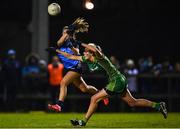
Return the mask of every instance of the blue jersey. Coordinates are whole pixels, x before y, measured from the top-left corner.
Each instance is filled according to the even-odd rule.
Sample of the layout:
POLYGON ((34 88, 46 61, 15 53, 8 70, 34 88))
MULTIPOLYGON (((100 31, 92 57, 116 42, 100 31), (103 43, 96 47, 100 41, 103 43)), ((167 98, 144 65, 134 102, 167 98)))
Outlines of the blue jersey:
MULTIPOLYGON (((75 70, 77 65, 81 62, 77 60, 73 60, 63 56, 62 54, 58 54, 58 56, 62 62, 64 66, 64 68, 69 69, 75 70)), ((79 48, 79 45, 75 43, 76 41, 72 39, 69 39, 64 42, 64 43, 59 49, 62 51, 73 55, 74 53, 71 49, 72 47, 79 48)))

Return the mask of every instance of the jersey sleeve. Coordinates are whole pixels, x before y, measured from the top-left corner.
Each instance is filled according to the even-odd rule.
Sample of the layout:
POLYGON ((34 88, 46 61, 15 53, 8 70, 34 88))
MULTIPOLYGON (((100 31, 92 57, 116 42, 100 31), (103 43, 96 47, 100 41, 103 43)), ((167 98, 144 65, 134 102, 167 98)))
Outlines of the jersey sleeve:
POLYGON ((81 41, 75 40, 74 39, 72 43, 73 47, 78 48, 80 47, 81 41))
POLYGON ((67 42, 67 47, 72 48, 73 46, 71 39, 68 39, 67 42))

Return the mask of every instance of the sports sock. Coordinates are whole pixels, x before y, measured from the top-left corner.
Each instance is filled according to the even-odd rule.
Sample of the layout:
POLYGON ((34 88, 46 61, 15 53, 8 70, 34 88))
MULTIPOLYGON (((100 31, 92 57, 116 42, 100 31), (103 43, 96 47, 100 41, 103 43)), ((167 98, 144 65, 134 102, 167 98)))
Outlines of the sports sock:
POLYGON ((160 109, 160 103, 153 102, 152 107, 153 108, 159 111, 160 109))
POLYGON ((88 119, 84 117, 83 121, 86 123, 87 123, 88 119))
POLYGON ((63 108, 64 102, 59 100, 58 99, 57 104, 62 108, 63 108))

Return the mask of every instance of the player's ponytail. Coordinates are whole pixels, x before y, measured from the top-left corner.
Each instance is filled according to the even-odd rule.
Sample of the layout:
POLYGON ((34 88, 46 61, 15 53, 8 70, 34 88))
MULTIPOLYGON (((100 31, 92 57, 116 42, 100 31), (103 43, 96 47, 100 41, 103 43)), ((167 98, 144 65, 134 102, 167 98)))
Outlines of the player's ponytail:
POLYGON ((72 24, 68 26, 69 32, 72 34, 76 33, 74 34, 81 32, 81 33, 86 32, 88 32, 89 25, 85 20, 84 18, 77 18, 72 24))

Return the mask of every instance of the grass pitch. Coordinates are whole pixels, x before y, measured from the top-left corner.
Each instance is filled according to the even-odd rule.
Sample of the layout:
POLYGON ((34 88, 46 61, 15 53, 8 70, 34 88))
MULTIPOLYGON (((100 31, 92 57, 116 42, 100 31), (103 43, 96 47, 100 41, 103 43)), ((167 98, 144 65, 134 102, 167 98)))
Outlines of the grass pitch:
MULTIPOLYGON (((89 121, 86 127, 87 128, 180 128, 180 113, 169 113, 168 118, 164 120, 163 116, 159 113, 95 113, 89 121)), ((71 125, 69 120, 75 118, 79 118, 79 119, 83 118, 84 114, 74 113, 57 113, 59 114, 53 113, 36 112, 33 112, 29 113, 0 113, 0 128, 10 128, 14 127, 19 128, 72 128, 72 125, 71 125)))

